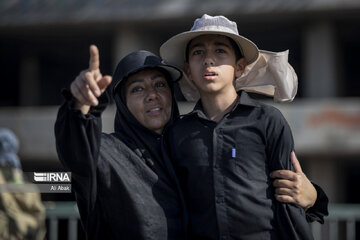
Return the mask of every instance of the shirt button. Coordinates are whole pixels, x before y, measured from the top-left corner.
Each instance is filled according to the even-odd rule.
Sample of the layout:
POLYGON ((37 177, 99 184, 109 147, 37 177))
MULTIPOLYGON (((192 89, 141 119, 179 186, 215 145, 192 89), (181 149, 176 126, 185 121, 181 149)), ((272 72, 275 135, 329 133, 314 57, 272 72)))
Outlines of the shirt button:
POLYGON ((216 197, 216 203, 219 204, 224 202, 224 197, 220 196, 218 197, 216 197))

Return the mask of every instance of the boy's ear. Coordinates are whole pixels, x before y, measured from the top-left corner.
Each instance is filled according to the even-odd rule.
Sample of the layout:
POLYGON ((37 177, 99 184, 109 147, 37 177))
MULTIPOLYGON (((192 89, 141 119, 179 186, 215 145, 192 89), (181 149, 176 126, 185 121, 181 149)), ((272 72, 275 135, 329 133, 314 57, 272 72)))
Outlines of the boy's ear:
POLYGON ((235 68, 235 77, 238 78, 242 75, 244 71, 247 64, 245 58, 239 58, 241 59, 237 60, 235 68))
POLYGON ((184 64, 184 71, 188 78, 188 79, 192 81, 191 72, 189 65, 188 61, 187 63, 186 61, 184 64))

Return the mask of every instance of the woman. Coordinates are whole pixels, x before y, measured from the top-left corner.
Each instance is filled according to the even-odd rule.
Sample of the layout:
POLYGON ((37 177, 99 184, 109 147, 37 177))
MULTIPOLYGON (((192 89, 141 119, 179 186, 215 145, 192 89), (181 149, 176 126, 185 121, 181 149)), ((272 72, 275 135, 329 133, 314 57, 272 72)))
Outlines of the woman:
POLYGON ((98 52, 95 47, 91 47, 90 71, 84 72, 72 83, 71 93, 65 92, 67 102, 60 108, 55 126, 56 141, 59 158, 63 165, 72 172, 73 180, 72 185, 75 192, 83 226, 88 239, 183 239, 185 235, 186 218, 182 198, 175 175, 169 161, 161 156, 161 134, 164 128, 174 120, 179 114, 173 93, 173 82, 179 79, 182 75, 181 71, 173 67, 162 64, 161 59, 150 52, 142 51, 133 52, 120 61, 114 75, 115 84, 113 90, 113 95, 117 108, 115 123, 115 132, 111 134, 101 133, 101 114, 107 103, 106 94, 100 95, 112 79, 108 76, 102 77, 98 70, 98 52), (89 81, 95 81, 99 87, 99 101, 96 107, 90 107, 89 101, 84 101, 80 91, 86 91, 89 81))

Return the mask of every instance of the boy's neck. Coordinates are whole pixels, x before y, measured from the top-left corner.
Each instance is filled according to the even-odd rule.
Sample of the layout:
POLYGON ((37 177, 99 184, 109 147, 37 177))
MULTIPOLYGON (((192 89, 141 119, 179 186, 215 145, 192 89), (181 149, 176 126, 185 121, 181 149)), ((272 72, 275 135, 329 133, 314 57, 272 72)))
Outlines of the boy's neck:
POLYGON ((236 93, 235 89, 232 89, 232 90, 224 92, 219 93, 205 94, 201 94, 201 102, 205 113, 207 117, 211 120, 216 122, 220 122, 226 113, 230 112, 235 104, 238 97, 237 93, 236 93))

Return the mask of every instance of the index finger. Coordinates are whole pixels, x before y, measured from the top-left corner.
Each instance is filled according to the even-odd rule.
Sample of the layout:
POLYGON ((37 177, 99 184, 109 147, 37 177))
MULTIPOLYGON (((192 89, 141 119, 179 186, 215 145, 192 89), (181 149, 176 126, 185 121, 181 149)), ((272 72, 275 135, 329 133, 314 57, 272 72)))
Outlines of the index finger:
POLYGON ((100 69, 99 68, 99 53, 98 49, 95 45, 91 45, 90 48, 90 52, 89 69, 91 71, 100 69))

